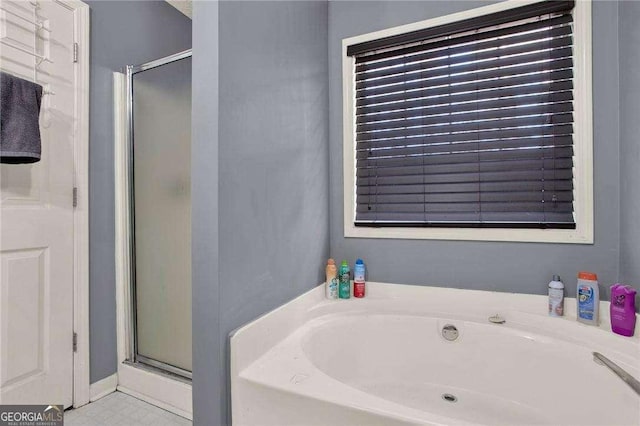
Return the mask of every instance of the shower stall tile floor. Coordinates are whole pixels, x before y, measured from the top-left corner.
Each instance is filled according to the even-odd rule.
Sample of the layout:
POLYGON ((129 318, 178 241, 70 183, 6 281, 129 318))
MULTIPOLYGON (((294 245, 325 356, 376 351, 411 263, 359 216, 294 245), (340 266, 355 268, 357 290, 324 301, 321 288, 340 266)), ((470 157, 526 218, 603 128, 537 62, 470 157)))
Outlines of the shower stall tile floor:
POLYGON ((184 418, 133 397, 120 392, 114 392, 96 401, 77 409, 65 411, 64 426, 144 426, 148 425, 159 426, 190 426, 193 422, 184 418))

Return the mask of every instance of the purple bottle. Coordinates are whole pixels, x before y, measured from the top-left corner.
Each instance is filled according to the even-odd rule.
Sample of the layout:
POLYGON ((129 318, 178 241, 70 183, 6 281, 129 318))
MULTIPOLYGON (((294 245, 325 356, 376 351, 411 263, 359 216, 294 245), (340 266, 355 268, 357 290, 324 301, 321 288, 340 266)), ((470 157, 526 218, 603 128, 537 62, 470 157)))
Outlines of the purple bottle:
POLYGON ((623 336, 633 336, 636 321, 635 304, 635 300, 636 290, 629 286, 621 284, 614 284, 611 288, 611 295, 610 314, 612 331, 623 336))

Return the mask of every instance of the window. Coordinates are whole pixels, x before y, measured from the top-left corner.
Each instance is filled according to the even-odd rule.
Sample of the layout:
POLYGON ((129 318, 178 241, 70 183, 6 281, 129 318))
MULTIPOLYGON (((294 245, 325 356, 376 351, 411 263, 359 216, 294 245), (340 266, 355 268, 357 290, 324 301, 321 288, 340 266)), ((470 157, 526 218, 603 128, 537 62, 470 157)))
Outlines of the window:
POLYGON ((590 50, 590 5, 586 2, 561 1, 507 2, 393 29, 343 40, 345 163, 345 236, 577 242, 592 243, 592 164, 590 50))

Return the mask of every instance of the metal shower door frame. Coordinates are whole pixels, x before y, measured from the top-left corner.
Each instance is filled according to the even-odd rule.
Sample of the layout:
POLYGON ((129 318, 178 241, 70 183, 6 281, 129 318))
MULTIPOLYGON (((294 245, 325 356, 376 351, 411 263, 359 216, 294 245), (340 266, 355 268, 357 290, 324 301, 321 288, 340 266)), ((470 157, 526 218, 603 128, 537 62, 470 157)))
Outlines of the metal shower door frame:
POLYGON ((129 159, 127 166, 127 172, 129 204, 128 224, 130 237, 128 242, 130 259, 129 266, 129 282, 126 318, 128 323, 126 327, 128 331, 127 336, 128 355, 125 362, 134 366, 153 370, 153 371, 171 375, 176 378, 191 380, 193 372, 138 354, 137 348, 136 288, 135 225, 135 203, 134 180, 134 149, 133 78, 135 74, 192 57, 192 48, 184 51, 138 65, 127 65, 124 70, 126 85, 126 130, 127 135, 126 140, 129 159))

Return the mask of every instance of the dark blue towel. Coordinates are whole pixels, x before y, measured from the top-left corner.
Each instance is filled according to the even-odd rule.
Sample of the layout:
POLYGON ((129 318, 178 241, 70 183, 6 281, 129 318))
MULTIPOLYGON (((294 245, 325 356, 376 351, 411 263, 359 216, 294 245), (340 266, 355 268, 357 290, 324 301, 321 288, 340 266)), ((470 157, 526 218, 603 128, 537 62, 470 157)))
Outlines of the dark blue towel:
POLYGON ((41 85, 14 76, 0 71, 0 162, 14 164, 34 163, 40 160, 41 152, 41 140, 39 124, 39 115, 43 90, 41 85))

